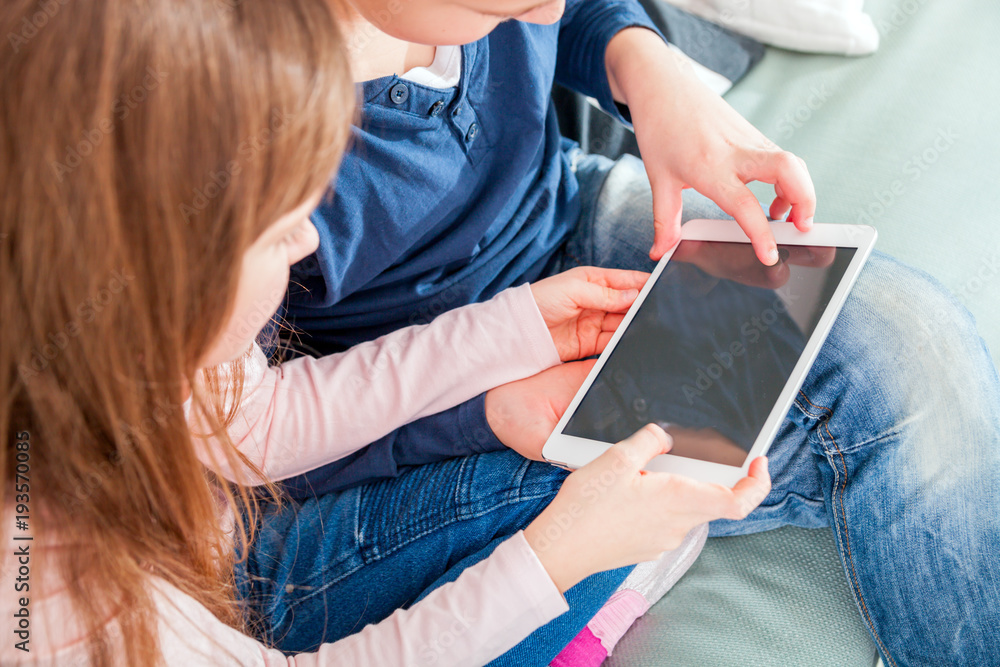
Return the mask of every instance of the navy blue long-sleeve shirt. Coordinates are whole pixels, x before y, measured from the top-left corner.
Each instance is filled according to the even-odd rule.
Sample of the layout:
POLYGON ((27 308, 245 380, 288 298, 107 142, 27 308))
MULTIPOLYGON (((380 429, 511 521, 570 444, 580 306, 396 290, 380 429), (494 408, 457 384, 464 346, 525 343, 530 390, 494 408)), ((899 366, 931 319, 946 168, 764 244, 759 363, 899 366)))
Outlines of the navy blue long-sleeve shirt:
MULTIPOLYGON (((607 44, 617 32, 632 25, 656 29, 635 0, 568 0, 564 17, 556 25, 544 26, 508 21, 479 41, 463 46, 461 80, 455 88, 435 89, 389 75, 360 85, 363 104, 360 125, 353 128, 353 141, 338 172, 333 200, 323 204, 311 216, 321 236, 317 253, 293 267, 286 317, 304 333, 302 349, 315 354, 332 353, 404 326, 427 322, 445 310, 490 298, 507 287, 535 280, 579 219, 578 186, 565 155, 572 144, 561 137, 550 95, 554 81, 596 98, 607 111, 617 113, 604 65, 607 44)), ((317 494, 396 474, 400 466, 502 448, 487 424, 482 398, 404 427, 358 453, 285 483, 292 495, 317 494)), ((454 363, 461 363, 461 351, 456 349, 454 363)))

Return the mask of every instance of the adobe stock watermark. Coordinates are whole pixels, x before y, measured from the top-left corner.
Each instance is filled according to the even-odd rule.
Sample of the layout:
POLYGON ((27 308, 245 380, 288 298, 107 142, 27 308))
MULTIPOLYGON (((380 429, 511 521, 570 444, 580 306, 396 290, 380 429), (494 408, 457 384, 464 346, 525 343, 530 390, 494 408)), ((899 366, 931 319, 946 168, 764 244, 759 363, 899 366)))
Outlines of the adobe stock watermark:
POLYGON ((780 138, 784 140, 789 139, 811 119, 814 113, 820 110, 833 95, 833 91, 826 82, 817 86, 815 84, 809 87, 808 95, 801 105, 785 114, 779 121, 777 127, 780 138))
POLYGON ((725 27, 733 23, 738 14, 745 14, 750 5, 750 0, 732 0, 725 3, 725 7, 720 12, 715 22, 725 27))
MULTIPOLYGON (((919 327, 914 327, 906 345, 895 358, 896 366, 915 357, 919 358, 924 354, 927 345, 939 340, 947 340, 951 333, 944 331, 954 323, 955 310, 940 306, 931 314, 920 321, 919 327)), ((962 303, 968 305, 971 299, 995 282, 1000 274, 1000 249, 993 247, 967 275, 953 292, 954 296, 962 303)))
MULTIPOLYGON (((94 493, 125 462, 125 455, 120 448, 116 448, 109 458, 102 461, 96 470, 91 470, 86 477, 78 482, 71 493, 64 492, 63 505, 73 511, 79 508, 81 504, 91 497, 94 493)), ((126 430, 133 432, 139 432, 148 437, 164 426, 171 415, 182 409, 182 404, 176 404, 160 399, 154 407, 151 414, 144 419, 137 425, 126 425, 126 430)), ((125 447, 131 447, 131 441, 126 441, 125 447)))
POLYGON ((440 292, 427 302, 423 304, 409 316, 408 321, 409 326, 428 324, 440 315, 466 303, 462 298, 462 291, 455 285, 451 285, 440 292))
POLYGON ((285 296, 284 288, 271 291, 258 297, 247 311, 241 315, 238 320, 229 324, 226 328, 223 338, 228 345, 235 347, 242 345, 247 341, 252 341, 262 332, 275 315, 285 296))
POLYGON ((289 113, 277 108, 273 108, 267 126, 254 135, 246 138, 238 144, 236 159, 229 161, 222 170, 210 172, 206 181, 202 187, 193 189, 193 196, 190 202, 178 205, 185 222, 190 222, 192 218, 202 211, 232 183, 232 179, 241 173, 244 166, 252 162, 259 153, 267 148, 286 127, 293 116, 289 113))
POLYGON ((17 32, 9 32, 7 38, 15 54, 41 31, 59 11, 63 7, 71 0, 44 0, 40 4, 40 9, 28 17, 24 17, 18 27, 17 32))
POLYGON ((682 384, 682 391, 690 406, 695 404, 695 399, 701 397, 712 388, 735 363, 737 359, 748 353, 753 346, 782 318, 790 315, 789 309, 801 297, 786 289, 783 295, 776 292, 773 302, 759 313, 742 322, 739 329, 741 338, 730 342, 728 346, 713 351, 710 361, 700 364, 695 374, 693 381, 682 384))
MULTIPOLYGON (((418 659, 415 665, 424 665, 429 666, 439 664, 442 656, 447 655, 460 638, 472 629, 475 616, 467 609, 459 609, 452 622, 429 639, 417 650, 418 659)), ((415 663, 408 663, 408 667, 415 663)))
POLYGON ((381 32, 386 32, 386 28, 394 21, 403 10, 404 6, 413 0, 391 0, 375 12, 364 25, 350 34, 346 47, 349 54, 354 55, 362 53, 375 37, 381 32))
POLYGON ((567 533, 578 519, 584 514, 587 506, 591 506, 599 502, 616 483, 622 475, 629 475, 633 474, 630 462, 623 455, 616 458, 610 469, 603 470, 597 477, 586 481, 582 490, 585 503, 573 502, 567 508, 556 514, 539 537, 535 546, 539 552, 546 552, 567 533))
MULTIPOLYGON (((755 147, 754 151, 744 157, 737 173, 742 174, 756 174, 759 168, 765 165, 779 154, 789 153, 767 136, 762 136, 759 145, 755 147)), ((744 195, 745 189, 742 184, 734 186, 727 183, 722 183, 724 189, 741 197, 744 195)))
POLYGON ((894 5, 888 16, 877 21, 876 26, 880 36, 884 38, 894 33, 904 26, 929 0, 903 0, 894 5))
MULTIPOLYGON (((416 376, 426 378, 430 386, 440 391, 435 379, 440 373, 440 365, 425 358, 407 353, 411 348, 412 338, 401 330, 382 338, 380 343, 358 362, 356 371, 349 376, 347 382, 352 391, 372 390, 380 393, 377 382, 387 371, 391 372, 389 376, 391 382, 395 383, 400 374, 407 374, 402 371, 405 367, 416 376)), ((453 363, 457 365, 467 382, 477 382, 480 374, 476 369, 488 369, 494 366, 496 362, 489 350, 476 349, 482 346, 474 346, 470 349, 460 350, 453 348, 456 353, 453 363)), ((452 328, 454 324, 443 325, 452 328)), ((490 388, 485 386, 482 391, 490 388)))
POLYGON ((977 295, 995 281, 1000 272, 1000 252, 995 248, 982 257, 975 268, 954 293, 961 302, 968 304, 971 298, 977 295))
POLYGON ((108 283, 93 296, 88 298, 77 307, 76 317, 68 321, 59 329, 48 334, 47 342, 33 350, 30 362, 19 364, 19 373, 24 380, 36 377, 47 369, 50 363, 55 359, 69 346, 71 339, 76 338, 87 324, 91 323, 124 291, 135 276, 125 272, 124 268, 112 273, 108 283))
POLYGON ((888 211, 907 190, 909 186, 916 182, 948 151, 953 147, 960 137, 952 128, 940 128, 929 146, 919 153, 912 156, 901 166, 902 177, 894 179, 886 189, 873 191, 874 199, 858 214, 857 223, 871 225, 888 211))
POLYGON ((220 14, 231 13, 242 4, 243 0, 213 0, 213 5, 220 14))
POLYGON ((150 92, 160 85, 167 76, 166 72, 158 71, 151 66, 146 68, 146 72, 141 82, 115 100, 112 105, 112 116, 101 119, 96 126, 83 132, 79 141, 73 145, 67 145, 62 162, 53 162, 53 168, 60 183, 69 174, 83 163, 84 159, 91 155, 115 130, 115 120, 123 121, 141 104, 147 99, 150 92))

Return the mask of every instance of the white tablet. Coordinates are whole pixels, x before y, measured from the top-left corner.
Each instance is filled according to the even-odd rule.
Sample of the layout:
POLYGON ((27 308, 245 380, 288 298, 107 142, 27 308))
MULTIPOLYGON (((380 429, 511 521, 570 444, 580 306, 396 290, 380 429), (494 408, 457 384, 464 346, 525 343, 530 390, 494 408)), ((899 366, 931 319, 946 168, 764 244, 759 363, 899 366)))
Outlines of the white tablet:
POLYGON ((661 260, 542 450, 546 460, 565 468, 581 467, 649 422, 658 423, 674 438, 672 452, 655 458, 645 469, 674 472, 698 479, 731 485, 746 475, 751 460, 766 453, 876 241, 876 230, 869 226, 817 224, 808 232, 800 232, 790 223, 771 223, 782 261, 768 268, 758 261, 746 235, 734 221, 694 220, 682 226, 682 241, 661 260))

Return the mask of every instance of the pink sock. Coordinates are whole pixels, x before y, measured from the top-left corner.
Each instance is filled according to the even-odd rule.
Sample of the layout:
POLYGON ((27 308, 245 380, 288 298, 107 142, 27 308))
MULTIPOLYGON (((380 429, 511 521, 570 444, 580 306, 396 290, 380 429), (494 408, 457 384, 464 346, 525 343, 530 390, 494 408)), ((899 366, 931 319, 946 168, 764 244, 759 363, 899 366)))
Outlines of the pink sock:
POLYGON ((550 664, 550 667, 597 667, 602 663, 633 622, 647 611, 650 605, 640 592, 629 589, 618 589, 588 624, 557 656, 550 664))
POLYGON ((580 632, 556 657, 549 665, 549 667, 593 667, 602 663, 608 654, 601 642, 591 631, 589 627, 585 627, 580 632))
POLYGON ((550 663, 550 667, 598 667, 613 650, 617 643, 636 620, 647 612, 651 605, 660 599, 691 565, 701 551, 707 536, 707 525, 702 525, 692 530, 678 548, 663 555, 659 560, 639 564, 587 625, 550 663))
POLYGON ((598 639, 609 654, 635 621, 647 612, 651 605, 641 593, 632 589, 618 589, 590 622, 586 625, 598 639))

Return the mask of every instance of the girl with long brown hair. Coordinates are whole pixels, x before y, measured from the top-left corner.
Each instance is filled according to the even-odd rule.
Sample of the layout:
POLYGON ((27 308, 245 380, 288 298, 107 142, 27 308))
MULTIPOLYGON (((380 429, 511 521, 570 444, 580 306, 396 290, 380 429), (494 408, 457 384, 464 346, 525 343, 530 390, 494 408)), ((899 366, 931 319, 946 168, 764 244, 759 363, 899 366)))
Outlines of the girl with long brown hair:
MULTIPOLYGON (((641 273, 578 271, 520 288, 335 356, 269 368, 254 339, 283 298, 289 266, 316 249, 317 236, 307 216, 324 190, 347 141, 354 97, 337 27, 324 0, 213 2, 186 0, 41 2, 15 0, 0 9, 0 33, 12 36, 0 66, 0 292, 0 414, 2 489, 2 664, 274 664, 287 658, 248 637, 255 625, 235 593, 234 548, 254 538, 255 487, 275 492, 272 482, 344 456, 399 423, 460 403, 490 387, 541 372, 580 374, 579 366, 558 363, 598 352, 634 295, 641 273), (444 368, 448 352, 460 343, 469 350, 465 363, 444 368)), ((483 561, 410 608, 312 655, 292 658, 295 664, 391 664, 416 661, 430 640, 454 632, 457 609, 474 609, 452 641, 433 656, 441 664, 477 664, 495 657, 567 608, 561 593, 591 573, 648 559, 676 546, 692 527, 714 518, 743 516, 763 499, 769 485, 763 460, 732 490, 639 471, 646 460, 670 447, 665 434, 651 426, 570 477, 547 510, 483 561), (603 482, 600 501, 586 501, 588 482, 603 482)))

